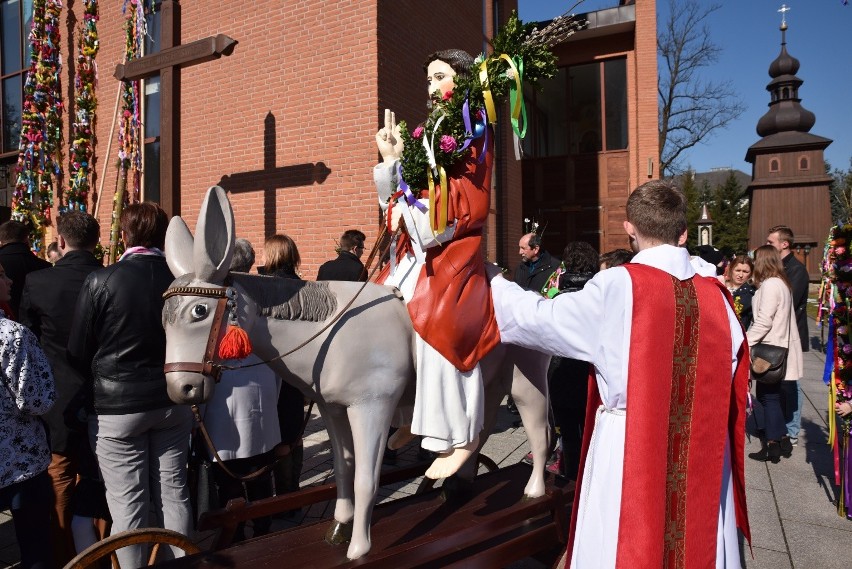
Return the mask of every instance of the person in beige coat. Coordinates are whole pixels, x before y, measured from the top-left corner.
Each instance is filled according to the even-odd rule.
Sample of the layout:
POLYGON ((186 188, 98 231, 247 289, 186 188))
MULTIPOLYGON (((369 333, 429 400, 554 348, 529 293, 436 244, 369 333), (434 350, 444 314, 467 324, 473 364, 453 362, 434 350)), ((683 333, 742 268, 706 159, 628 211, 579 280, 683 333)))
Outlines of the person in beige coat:
MULTIPOLYGON (((747 339, 750 347, 762 343, 788 348, 785 381, 798 381, 803 375, 803 362, 801 345, 792 304, 792 295, 779 254, 772 246, 764 245, 755 251, 753 277, 757 290, 753 298, 753 321, 747 332, 747 339)), ((764 407, 765 423, 764 445, 759 452, 750 453, 749 457, 755 460, 779 463, 781 455, 789 457, 793 447, 786 433, 785 413, 782 404, 782 383, 768 384, 756 382, 756 397, 764 407)))

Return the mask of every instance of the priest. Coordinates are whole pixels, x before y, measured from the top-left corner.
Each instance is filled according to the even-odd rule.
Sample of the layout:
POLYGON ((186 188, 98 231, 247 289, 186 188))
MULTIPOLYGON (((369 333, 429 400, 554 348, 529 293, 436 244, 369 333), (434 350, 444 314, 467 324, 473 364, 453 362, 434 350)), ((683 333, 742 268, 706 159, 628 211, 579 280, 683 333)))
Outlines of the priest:
POLYGON ((565 566, 570 568, 659 567, 740 567, 737 528, 750 540, 745 497, 743 461, 745 410, 748 386, 748 356, 744 335, 726 291, 717 280, 696 275, 683 244, 687 238, 686 203, 683 193, 667 181, 651 181, 637 188, 628 199, 624 227, 637 254, 629 264, 600 272, 580 291, 549 300, 500 278, 498 270, 489 269, 497 320, 502 340, 556 355, 594 363, 594 376, 590 377, 586 432, 565 566))

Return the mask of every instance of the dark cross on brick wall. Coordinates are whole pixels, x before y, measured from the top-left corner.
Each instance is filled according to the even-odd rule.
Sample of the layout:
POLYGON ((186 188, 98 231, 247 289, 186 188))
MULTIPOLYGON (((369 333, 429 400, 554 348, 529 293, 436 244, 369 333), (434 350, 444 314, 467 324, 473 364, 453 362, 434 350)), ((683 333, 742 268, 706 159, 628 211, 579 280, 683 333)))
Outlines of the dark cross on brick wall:
POLYGON ((181 46, 180 33, 180 5, 178 0, 163 0, 161 6, 161 51, 134 60, 124 65, 117 65, 114 77, 124 81, 133 81, 160 75, 161 116, 160 123, 160 204, 169 216, 180 215, 180 68, 186 67, 230 55, 238 42, 224 34, 209 37, 181 46))
POLYGON ((264 234, 267 238, 276 232, 277 218, 276 189, 311 185, 315 183, 322 184, 331 172, 324 162, 309 163, 278 167, 276 152, 276 118, 269 111, 264 119, 263 155, 263 169, 223 176, 217 184, 227 191, 234 193, 241 193, 253 191, 264 191, 264 234))

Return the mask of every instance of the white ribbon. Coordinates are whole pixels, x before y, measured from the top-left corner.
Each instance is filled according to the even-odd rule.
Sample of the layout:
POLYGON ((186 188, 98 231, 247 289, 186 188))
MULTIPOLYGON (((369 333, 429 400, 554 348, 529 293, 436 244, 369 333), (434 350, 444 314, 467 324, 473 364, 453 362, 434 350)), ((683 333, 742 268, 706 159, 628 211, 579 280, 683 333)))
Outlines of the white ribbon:
POLYGON ((424 134, 423 140, 423 144, 426 151, 430 167, 432 169, 433 175, 437 177, 438 173, 436 167, 436 162, 434 148, 434 138, 437 132, 439 126, 446 116, 447 115, 442 114, 435 123, 430 137, 424 134))

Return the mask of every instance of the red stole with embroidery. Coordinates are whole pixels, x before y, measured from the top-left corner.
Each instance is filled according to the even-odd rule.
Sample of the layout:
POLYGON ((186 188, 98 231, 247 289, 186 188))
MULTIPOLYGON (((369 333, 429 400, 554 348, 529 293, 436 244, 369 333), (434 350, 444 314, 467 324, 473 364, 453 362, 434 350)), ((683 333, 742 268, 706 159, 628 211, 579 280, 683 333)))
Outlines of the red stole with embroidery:
MULTIPOLYGON (((715 567, 720 495, 726 438, 730 447, 736 524, 750 542, 745 498, 743 461, 745 412, 748 372, 746 343, 740 351, 740 363, 732 383, 730 361, 731 335, 722 292, 728 293, 716 279, 697 277, 682 282, 657 268, 636 264, 628 264, 634 298, 629 365, 625 446, 618 547, 616 563, 617 568, 692 568, 715 567)), ((572 551, 580 489, 578 485, 567 551, 572 551)), ((590 397, 587 418, 594 417, 594 398, 590 397)))

